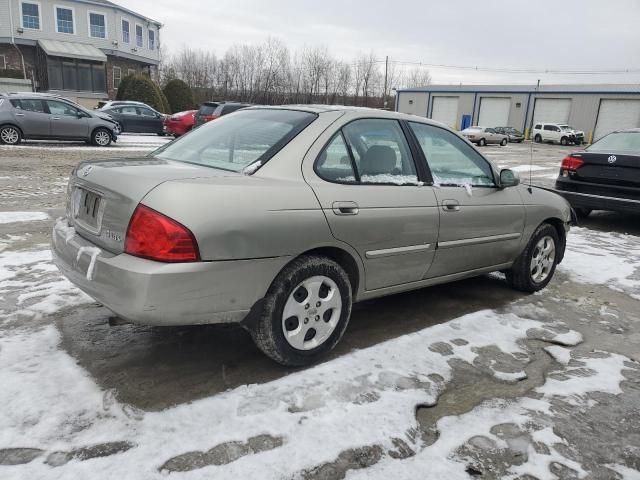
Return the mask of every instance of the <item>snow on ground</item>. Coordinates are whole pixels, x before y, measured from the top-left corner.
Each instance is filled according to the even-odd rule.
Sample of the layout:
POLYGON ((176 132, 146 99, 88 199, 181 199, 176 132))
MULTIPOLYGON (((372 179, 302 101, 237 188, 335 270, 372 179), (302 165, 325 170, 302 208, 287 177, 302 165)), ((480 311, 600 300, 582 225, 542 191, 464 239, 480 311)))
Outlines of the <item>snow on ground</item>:
POLYGON ((0 212, 0 224, 14 223, 21 222, 27 222, 43 220, 46 220, 50 217, 44 212, 20 212, 12 211, 10 212, 0 212))
POLYGON ((113 149, 135 151, 152 151, 174 139, 170 136, 159 136, 155 134, 131 134, 125 133, 118 136, 117 141, 113 143, 108 147, 98 147, 86 144, 82 142, 66 142, 62 141, 58 142, 44 141, 25 141, 21 145, 13 146, 4 145, 2 149, 9 150, 40 150, 44 147, 51 149, 78 150, 85 151, 105 151, 105 149, 113 149))
POLYGON ((635 296, 640 295, 640 246, 637 236, 611 232, 604 232, 575 227, 570 230, 565 257, 558 269, 567 273, 575 280, 583 283, 604 284, 618 291, 624 291, 635 296))

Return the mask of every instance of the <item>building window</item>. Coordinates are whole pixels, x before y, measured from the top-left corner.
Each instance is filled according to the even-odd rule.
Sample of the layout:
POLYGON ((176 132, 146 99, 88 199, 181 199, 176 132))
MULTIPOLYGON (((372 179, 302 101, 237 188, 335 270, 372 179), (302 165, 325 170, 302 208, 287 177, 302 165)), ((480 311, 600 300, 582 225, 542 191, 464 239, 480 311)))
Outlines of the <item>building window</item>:
POLYGON ((122 19, 122 39, 123 43, 130 43, 130 24, 128 20, 122 19))
POLYGON ((96 38, 106 38, 106 18, 104 14, 96 13, 89 12, 88 16, 89 18, 89 36, 96 38))
POLYGON ((118 88, 121 80, 121 68, 114 65, 113 70, 113 88, 116 89, 118 88))
POLYGON ((136 43, 137 47, 143 47, 143 29, 142 25, 136 24, 135 28, 136 38, 136 43))
POLYGON ((22 12, 22 24, 23 28, 39 30, 40 28, 40 19, 39 12, 40 6, 36 3, 30 3, 24 2, 21 4, 22 12))
POLYGON ((155 33, 153 30, 149 30, 148 33, 148 46, 150 50, 154 50, 155 48, 155 33))
POLYGON ((129 68, 127 72, 127 75, 131 76, 136 75, 136 70, 134 69, 129 68))
POLYGON ((55 7, 56 19, 56 32, 61 33, 74 34, 74 28, 73 9, 69 8, 61 7, 55 7))
POLYGON ((49 57, 47 60, 48 82, 48 89, 53 90, 66 90, 81 91, 106 92, 106 85, 104 64, 98 63, 92 63, 80 60, 55 58, 49 57))

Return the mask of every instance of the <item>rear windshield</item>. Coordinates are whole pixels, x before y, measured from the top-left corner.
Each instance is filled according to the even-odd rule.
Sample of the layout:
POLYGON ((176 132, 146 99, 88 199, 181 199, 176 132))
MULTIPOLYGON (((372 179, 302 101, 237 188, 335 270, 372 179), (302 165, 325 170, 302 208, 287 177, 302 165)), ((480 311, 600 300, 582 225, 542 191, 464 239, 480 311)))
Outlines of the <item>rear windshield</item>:
POLYGON ((199 115, 211 115, 217 107, 218 106, 210 105, 201 105, 198 112, 199 115))
POLYGON ((229 171, 240 172, 250 165, 259 162, 264 163, 275 154, 316 118, 315 114, 300 111, 260 109, 261 110, 244 110, 232 115, 222 117, 214 122, 209 122, 185 136, 155 151, 151 155, 160 159, 180 161, 229 171))
POLYGON ((640 132, 615 132, 617 133, 612 133, 600 139, 586 149, 588 152, 614 153, 629 153, 637 155, 640 155, 640 132))

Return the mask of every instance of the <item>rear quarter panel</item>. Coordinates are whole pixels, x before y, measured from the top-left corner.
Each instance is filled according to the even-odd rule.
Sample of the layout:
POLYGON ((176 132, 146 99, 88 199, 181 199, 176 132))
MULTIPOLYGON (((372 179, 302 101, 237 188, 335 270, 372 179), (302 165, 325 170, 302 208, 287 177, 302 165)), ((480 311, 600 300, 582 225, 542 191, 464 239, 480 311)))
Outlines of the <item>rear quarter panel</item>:
POLYGON ((541 188, 522 186, 518 186, 525 208, 526 221, 522 239, 522 249, 528 243, 531 237, 540 224, 546 221, 553 220, 559 221, 566 225, 571 221, 571 208, 568 202, 564 198, 557 194, 541 188))

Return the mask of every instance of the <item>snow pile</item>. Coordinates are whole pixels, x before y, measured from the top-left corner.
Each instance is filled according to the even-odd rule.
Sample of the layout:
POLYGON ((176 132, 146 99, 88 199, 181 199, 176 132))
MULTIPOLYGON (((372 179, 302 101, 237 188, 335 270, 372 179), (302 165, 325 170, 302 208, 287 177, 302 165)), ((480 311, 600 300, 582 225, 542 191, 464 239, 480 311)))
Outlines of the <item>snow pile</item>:
POLYGON ((44 212, 26 212, 9 211, 5 212, 0 212, 0 224, 4 224, 22 222, 26 222, 46 220, 50 217, 44 212))

